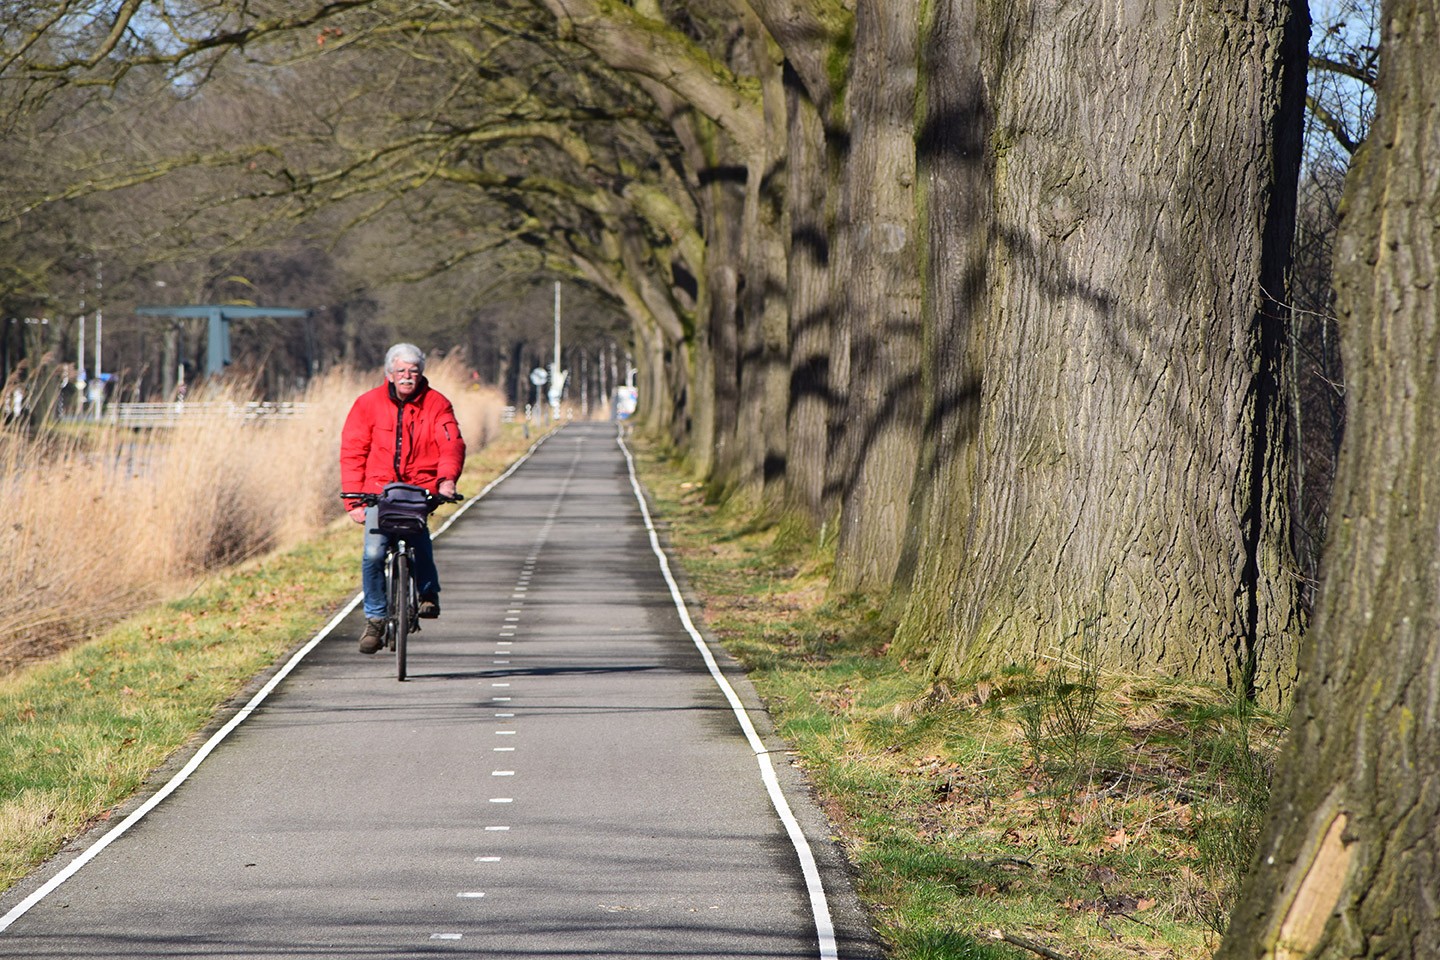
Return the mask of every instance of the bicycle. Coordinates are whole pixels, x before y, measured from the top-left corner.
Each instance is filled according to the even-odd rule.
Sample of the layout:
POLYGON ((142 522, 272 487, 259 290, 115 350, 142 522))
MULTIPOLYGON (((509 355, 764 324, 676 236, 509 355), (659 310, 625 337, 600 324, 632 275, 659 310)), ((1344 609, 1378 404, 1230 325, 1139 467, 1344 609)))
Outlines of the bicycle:
POLYGON ((445 497, 431 493, 423 487, 401 483, 391 483, 380 493, 341 493, 341 498, 376 507, 376 526, 387 538, 384 566, 386 601, 384 648, 395 652, 397 681, 407 680, 407 642, 410 634, 420 630, 418 611, 419 601, 418 590, 413 577, 414 549, 407 537, 426 530, 428 516, 440 503, 461 501, 461 496, 445 497))

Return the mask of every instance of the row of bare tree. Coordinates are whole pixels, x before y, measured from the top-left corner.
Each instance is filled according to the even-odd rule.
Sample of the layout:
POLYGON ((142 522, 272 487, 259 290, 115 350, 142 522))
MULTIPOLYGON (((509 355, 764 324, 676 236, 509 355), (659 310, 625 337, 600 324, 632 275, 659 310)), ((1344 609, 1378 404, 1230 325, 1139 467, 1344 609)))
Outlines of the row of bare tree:
MULTIPOLYGON (((964 677, 1083 645, 1106 668, 1218 681, 1272 706, 1294 702, 1295 735, 1282 768, 1269 830, 1222 956, 1422 956, 1440 940, 1437 883, 1440 506, 1430 434, 1436 376, 1440 91, 1426 60, 1440 44, 1440 15, 1433 0, 1386 0, 1376 129, 1351 174, 1337 247, 1323 225, 1345 164, 1303 150, 1310 20, 1302 0, 1188 4, 978 3, 973 0, 551 0, 126 3, 18 3, 2 34, 11 125, 36 124, 86 177, 34 184, 26 196, 54 201, 115 188, 186 184, 145 237, 172 246, 313 224, 365 242, 377 280, 548 274, 597 290, 626 315, 640 372, 643 422, 684 450, 713 490, 780 526, 788 542, 834 548, 834 588, 888 596, 898 650, 929 656, 937 674, 964 677), (1307 582, 1326 521, 1332 452, 1346 422, 1313 625, 1306 631, 1307 582), (76 138, 107 121, 133 134, 123 152, 84 159, 76 138), (156 150, 178 128, 190 148, 156 150)), ((1347 154, 1362 137, 1321 83, 1309 84, 1310 115, 1347 154)), ((1318 58, 1327 75, 1374 80, 1376 49, 1318 58)))
MULTIPOLYGON (((476 251, 495 248, 493 206, 477 202, 478 190, 424 191, 423 174, 388 179, 343 169, 409 123, 423 123, 424 104, 400 102, 396 90, 428 82, 424 66, 406 53, 339 53, 324 45, 267 46, 266 58, 246 56, 220 41, 212 58, 186 56, 155 12, 132 5, 108 13, 139 16, 128 32, 116 21, 56 37, 58 4, 9 5, 2 25, 12 58, 0 81, 4 128, 0 159, 10 172, 0 199, 0 381, 38 374, 117 372, 124 398, 173 397, 180 375, 193 380, 206 372, 206 322, 136 316, 137 305, 219 303, 309 308, 309 320, 249 320, 232 327, 234 363, 269 395, 290 393, 314 373, 338 363, 372 367, 395 339, 410 339, 438 349, 462 347, 481 376, 525 400, 529 370, 550 357, 552 286, 520 248, 481 264, 476 251), (66 51, 78 57, 111 35, 119 39, 91 69, 51 69, 66 51), (315 173, 315 183, 273 182, 280 156, 315 173), (329 162, 341 167, 333 194, 318 170, 329 162), (97 352, 97 313, 103 312, 103 359, 97 352), (44 318, 44 329, 24 329, 25 317, 44 318)), ((617 353, 623 376, 624 314, 583 285, 567 285, 565 342, 577 368, 617 353)), ((221 27, 196 6, 185 28, 221 27)))

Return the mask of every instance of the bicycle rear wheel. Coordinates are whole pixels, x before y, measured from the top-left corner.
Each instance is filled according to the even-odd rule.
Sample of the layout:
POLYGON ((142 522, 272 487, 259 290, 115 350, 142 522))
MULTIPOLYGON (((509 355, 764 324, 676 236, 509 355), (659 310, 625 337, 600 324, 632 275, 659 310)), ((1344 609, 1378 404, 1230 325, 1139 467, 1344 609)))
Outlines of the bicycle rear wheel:
POLYGON ((390 614, 394 627, 397 680, 402 681, 406 680, 406 655, 407 641, 411 623, 412 606, 409 558, 404 550, 397 550, 390 614))

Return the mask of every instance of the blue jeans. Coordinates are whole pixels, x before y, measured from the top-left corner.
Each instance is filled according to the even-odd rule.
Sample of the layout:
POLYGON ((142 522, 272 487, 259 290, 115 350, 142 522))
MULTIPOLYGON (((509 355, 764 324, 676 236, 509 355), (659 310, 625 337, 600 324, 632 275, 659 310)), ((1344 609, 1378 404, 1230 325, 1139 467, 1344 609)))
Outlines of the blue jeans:
MULTIPOLYGON (((377 507, 369 506, 365 514, 365 532, 362 559, 362 582, 364 597, 363 610, 367 619, 383 618, 387 612, 384 570, 384 559, 389 537, 377 528, 377 507)), ((407 540, 414 550, 414 563, 411 571, 420 597, 438 598, 440 587, 433 557, 433 548, 428 531, 421 534, 410 534, 407 540)))

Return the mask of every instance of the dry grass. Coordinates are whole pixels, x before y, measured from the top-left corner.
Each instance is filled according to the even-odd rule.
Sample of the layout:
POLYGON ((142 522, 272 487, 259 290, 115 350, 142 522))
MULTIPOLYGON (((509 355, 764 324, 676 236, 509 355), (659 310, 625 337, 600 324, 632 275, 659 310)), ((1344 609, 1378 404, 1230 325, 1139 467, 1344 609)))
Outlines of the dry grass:
MULTIPOLYGON (((338 443, 341 425, 355 396, 378 381, 378 375, 338 371, 318 379, 304 397, 305 413, 292 419, 255 424, 233 419, 196 420, 168 430, 139 433, 110 426, 63 430, 55 424, 34 435, 11 429, 0 430, 0 488, 5 510, 0 527, 0 672, 49 656, 81 640, 100 625, 183 588, 195 577, 271 550, 290 547, 315 534, 339 514, 338 443)), ((498 433, 503 400, 495 389, 468 387, 462 359, 431 362, 426 374, 453 402, 472 452, 498 433)), ((245 400, 248 389, 215 390, 193 400, 245 400)))

